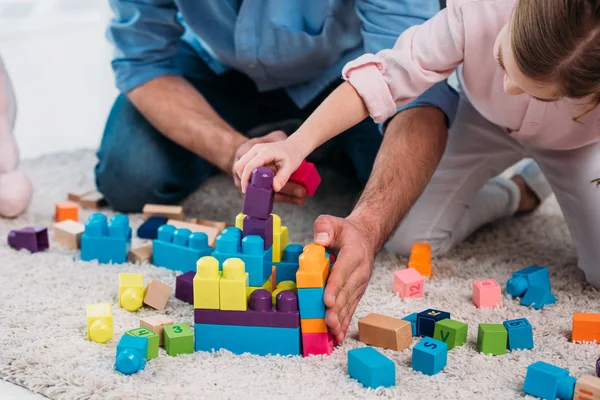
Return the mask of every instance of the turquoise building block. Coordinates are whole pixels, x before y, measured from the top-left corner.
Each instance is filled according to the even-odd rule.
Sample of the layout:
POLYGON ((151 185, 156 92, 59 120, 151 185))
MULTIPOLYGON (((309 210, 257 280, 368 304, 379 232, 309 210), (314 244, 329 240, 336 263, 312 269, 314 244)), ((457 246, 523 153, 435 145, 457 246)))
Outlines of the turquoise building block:
POLYGON ((245 269, 248 274, 249 279, 248 286, 260 287, 268 280, 272 273, 272 247, 264 251, 264 240, 259 236, 251 235, 247 236, 242 239, 242 233, 239 228, 229 227, 222 232, 216 239, 216 249, 212 254, 219 262, 221 270, 223 262, 230 258, 240 258, 245 264, 245 269))
POLYGON ((300 318, 303 319, 325 318, 325 305, 323 299, 324 291, 324 287, 322 288, 297 288, 300 313, 300 318))
POLYGON ((264 356, 269 354, 286 356, 289 355, 301 355, 301 350, 300 327, 294 328, 243 326, 204 324, 195 324, 194 331, 195 351, 217 351, 220 349, 225 349, 235 354, 249 353, 264 356))
POLYGON ((504 321, 503 324, 508 333, 507 348, 509 351, 519 349, 523 350, 526 349, 533 349, 534 347, 533 333, 532 326, 526 318, 521 318, 512 320, 504 321))
POLYGON ((303 246, 299 244, 290 244, 284 249, 282 261, 274 264, 276 268, 276 279, 277 283, 284 281, 291 281, 296 282, 296 273, 299 268, 299 257, 303 251, 303 246))
POLYGON ((117 346, 116 352, 115 369, 123 374, 128 375, 138 372, 144 369, 146 362, 146 355, 148 351, 148 340, 146 337, 142 337, 123 335, 120 340, 117 346))
POLYGON ((429 337, 426 337, 414 346, 412 356, 412 368, 427 375, 434 375, 441 371, 447 365, 447 359, 448 347, 446 343, 429 337))
POLYGON ((528 366, 523 391, 527 394, 549 400, 554 400, 558 398, 562 400, 569 400, 573 399, 574 391, 576 382, 575 378, 569 376, 569 371, 565 369, 543 362, 539 361, 528 366))
POLYGON ((556 302, 556 298, 551 292, 551 284, 548 270, 546 267, 534 266, 530 266, 513 273, 512 278, 508 280, 506 287, 507 293, 513 297, 521 297, 521 305, 538 309, 556 302))
POLYGON ((131 229, 129 225, 129 219, 126 215, 118 214, 112 217, 109 224, 106 216, 99 213, 95 213, 90 216, 85 226, 81 239, 81 260, 88 261, 96 260, 100 263, 122 263, 126 262, 131 238, 131 229))
POLYGON ((388 387, 395 386, 395 363, 391 360, 371 347, 366 347, 362 348, 354 349, 348 351, 348 374, 366 387, 374 389, 381 387, 388 387))
POLYGON ((401 319, 411 323, 412 332, 412 336, 417 336, 417 319, 418 313, 413 313, 401 319))
POLYGON ((186 273, 192 271, 196 272, 196 263, 202 257, 211 255, 214 249, 208 245, 208 236, 202 232, 196 232, 192 233, 189 229, 177 229, 171 225, 162 225, 158 230, 158 237, 153 242, 153 264, 165 268, 186 273))

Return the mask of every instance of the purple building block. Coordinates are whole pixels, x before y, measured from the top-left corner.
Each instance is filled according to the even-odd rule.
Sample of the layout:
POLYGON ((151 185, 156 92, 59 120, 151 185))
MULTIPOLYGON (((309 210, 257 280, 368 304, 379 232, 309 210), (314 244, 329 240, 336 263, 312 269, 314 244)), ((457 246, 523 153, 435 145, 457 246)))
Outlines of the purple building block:
POLYGON ((596 376, 600 377, 600 358, 599 358, 596 363, 596 376))
POLYGON ((175 297, 183 301, 193 305, 194 304, 193 287, 193 280, 195 276, 196 272, 194 271, 190 271, 181 275, 177 276, 176 280, 175 297))
POLYGON ((246 193, 242 212, 248 216, 263 219, 268 219, 273 210, 274 192, 272 187, 274 175, 272 171, 266 167, 258 167, 252 173, 251 181, 246 189, 246 193))
POLYGON ((244 218, 243 229, 243 236, 256 235, 261 237, 264 241, 264 250, 266 250, 272 246, 273 238, 273 218, 270 214, 268 219, 262 219, 248 216, 244 218))
POLYGON ((272 304, 272 294, 268 291, 264 289, 258 289, 251 293, 249 301, 249 308, 245 311, 232 311, 205 309, 195 309, 194 313, 195 324, 202 324, 225 325, 297 328, 300 321, 298 307, 298 300, 296 294, 292 291, 281 291, 276 298, 276 306, 274 311, 272 304))
POLYGON ((10 231, 8 238, 8 245, 17 250, 26 249, 33 253, 46 250, 49 246, 47 228, 43 227, 33 228, 31 227, 10 231))

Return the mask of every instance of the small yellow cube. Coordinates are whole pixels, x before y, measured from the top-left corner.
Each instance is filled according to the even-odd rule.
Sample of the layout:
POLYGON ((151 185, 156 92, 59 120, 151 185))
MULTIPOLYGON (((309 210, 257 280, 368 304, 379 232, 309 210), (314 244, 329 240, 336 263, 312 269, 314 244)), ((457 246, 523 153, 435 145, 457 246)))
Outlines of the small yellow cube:
POLYGON ((280 262, 285 248, 288 244, 289 238, 289 234, 287 226, 281 226, 281 218, 275 214, 271 214, 273 218, 273 233, 272 256, 272 262, 280 262))
POLYGON ((99 343, 106 343, 112 339, 113 335, 113 328, 112 305, 107 303, 101 303, 97 304, 86 304, 87 328, 87 336, 89 340, 99 343))

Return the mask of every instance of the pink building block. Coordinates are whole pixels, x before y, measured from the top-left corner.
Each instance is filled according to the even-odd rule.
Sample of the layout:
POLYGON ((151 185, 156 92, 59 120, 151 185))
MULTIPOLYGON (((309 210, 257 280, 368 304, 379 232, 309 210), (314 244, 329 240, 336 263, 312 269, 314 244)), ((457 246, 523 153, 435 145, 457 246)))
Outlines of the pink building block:
POLYGON ((301 164, 297 170, 290 176, 289 181, 295 182, 303 186, 307 191, 308 196, 312 197, 317 189, 321 182, 321 178, 314 164, 303 160, 301 164))
POLYGON ((398 294, 399 298, 422 297, 424 293, 424 278, 415 268, 406 268, 406 269, 395 272, 393 279, 393 292, 398 294))
POLYGON ((490 308, 499 307, 502 305, 501 298, 501 288, 494 279, 488 279, 486 280, 478 280, 473 282, 473 303, 479 308, 490 308))
POLYGON ((303 356, 306 357, 310 355, 330 355, 333 350, 335 346, 334 343, 333 338, 330 332, 323 332, 321 333, 312 333, 302 334, 302 340, 303 356))

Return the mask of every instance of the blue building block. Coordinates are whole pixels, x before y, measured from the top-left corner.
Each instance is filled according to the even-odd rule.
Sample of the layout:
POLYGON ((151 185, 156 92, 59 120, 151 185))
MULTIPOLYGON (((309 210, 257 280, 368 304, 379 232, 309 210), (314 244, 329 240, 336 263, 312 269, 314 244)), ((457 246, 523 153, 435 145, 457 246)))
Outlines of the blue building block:
POLYGON ((504 321, 503 324, 508 333, 507 350, 523 349, 534 349, 534 344, 532 326, 526 318, 521 318, 512 320, 504 321))
POLYGON ((247 236, 242 239, 242 232, 239 228, 229 227, 222 232, 216 239, 216 249, 212 254, 219 262, 221 270, 223 262, 230 258, 238 258, 245 262, 245 269, 248 274, 249 279, 248 286, 260 287, 268 280, 272 273, 272 247, 264 251, 264 240, 259 236, 251 235, 247 236))
POLYGON ((95 213, 90 216, 85 226, 81 239, 81 259, 84 261, 98 260, 99 263, 122 263, 126 262, 131 238, 131 229, 129 225, 129 219, 126 215, 118 214, 112 217, 109 224, 106 216, 99 213, 95 213))
POLYGON ((569 376, 569 371, 544 362, 539 361, 528 366, 523 391, 527 394, 549 400, 554 400, 557 398, 564 400, 570 400, 573 398, 576 381, 576 379, 569 376))
POLYGON ((300 313, 300 319, 312 319, 317 318, 321 319, 325 318, 325 305, 323 299, 324 291, 324 288, 297 288, 300 313))
POLYGON ((185 272, 196 271, 196 263, 201 257, 208 256, 212 253, 214 249, 208 245, 208 236, 202 232, 192 232, 187 229, 177 229, 171 225, 163 225, 158 230, 158 238, 153 241, 153 265, 160 266, 172 270, 185 272))
POLYGON ((195 351, 217 351, 220 349, 225 349, 235 354, 249 353, 264 356, 269 354, 274 355, 301 355, 301 350, 300 327, 294 328, 243 326, 204 324, 195 324, 194 331, 195 351))
POLYGON ((283 257, 281 261, 273 264, 276 266, 276 275, 277 283, 284 281, 291 281, 296 282, 296 273, 299 268, 299 257, 303 251, 303 246, 299 244, 289 244, 284 250, 283 257))
POLYGON ((556 302, 556 298, 551 292, 551 286, 548 269, 546 267, 530 266, 513 273, 512 278, 508 280, 506 288, 508 294, 514 297, 521 297, 521 305, 536 309, 540 309, 545 306, 556 302))
POLYGON ((117 346, 116 352, 115 369, 120 372, 126 375, 130 375, 144 369, 146 362, 146 356, 148 349, 148 337, 143 337, 123 335, 120 340, 117 346))
POLYGON ((447 364, 447 359, 448 347, 446 343, 432 338, 426 337, 414 346, 412 356, 412 368, 425 374, 430 375, 438 374, 447 364))
POLYGON ((150 239, 156 239, 158 236, 158 230, 160 226, 167 224, 168 218, 158 216, 154 216, 149 218, 139 227, 137 231, 137 235, 139 238, 150 239))
POLYGON ((388 387, 395 386, 395 363, 372 347, 365 347, 363 348, 353 349, 348 351, 348 374, 366 387, 374 389, 381 387, 388 387))
POLYGON ((402 319, 411 323, 412 332, 412 336, 417 336, 417 319, 418 313, 413 313, 403 318, 402 319))
POLYGON ((422 336, 433 337, 435 328, 435 322, 445 319, 450 319, 450 313, 433 309, 429 309, 417 314, 417 335, 422 336))

